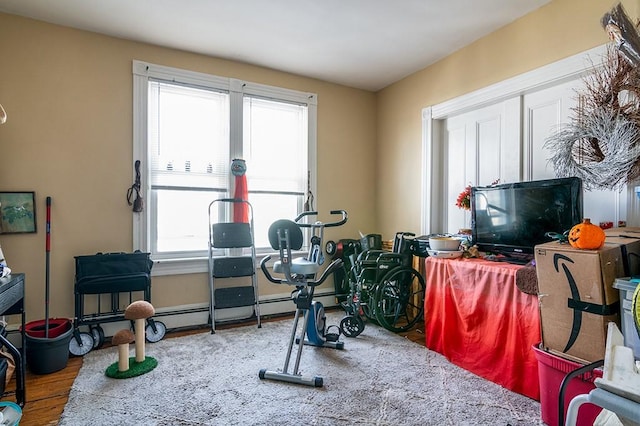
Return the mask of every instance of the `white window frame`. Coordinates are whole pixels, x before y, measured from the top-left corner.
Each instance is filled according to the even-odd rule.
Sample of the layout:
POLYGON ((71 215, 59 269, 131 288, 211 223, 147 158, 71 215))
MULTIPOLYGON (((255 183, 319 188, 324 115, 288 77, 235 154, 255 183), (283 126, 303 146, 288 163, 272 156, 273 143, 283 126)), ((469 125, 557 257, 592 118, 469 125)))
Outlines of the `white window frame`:
MULTIPOLYGON (((132 68, 133 74, 133 160, 140 160, 141 187, 144 194, 152 194, 148 177, 148 140, 147 133, 148 83, 150 79, 154 79, 226 91, 230 96, 231 119, 230 124, 230 140, 241 140, 242 130, 242 113, 243 95, 248 95, 303 104, 307 105, 308 111, 308 168, 310 176, 310 188, 313 194, 317 194, 316 188, 317 176, 317 94, 299 91, 254 83, 238 79, 222 77, 134 60, 132 68)), ((171 275, 208 272, 207 257, 205 255, 196 257, 153 257, 154 264, 153 275, 171 275)), ((141 213, 133 213, 133 249, 149 253, 151 245, 151 214, 146 207, 141 213)), ((231 158, 240 158, 240 152, 230 152, 231 158)))

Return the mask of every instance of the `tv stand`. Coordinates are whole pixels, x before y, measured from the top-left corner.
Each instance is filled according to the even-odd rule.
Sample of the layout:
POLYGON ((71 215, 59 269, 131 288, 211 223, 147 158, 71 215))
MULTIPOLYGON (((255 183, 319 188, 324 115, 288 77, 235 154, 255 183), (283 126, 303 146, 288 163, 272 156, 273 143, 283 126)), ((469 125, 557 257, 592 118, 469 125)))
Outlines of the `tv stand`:
POLYGON ((540 395, 537 360, 531 346, 538 344, 541 338, 539 309, 537 296, 521 292, 516 285, 516 273, 522 266, 482 259, 441 259, 429 256, 425 260, 425 280, 428 284, 425 291, 425 336, 427 348, 443 354, 450 362, 513 391, 538 400, 540 395))

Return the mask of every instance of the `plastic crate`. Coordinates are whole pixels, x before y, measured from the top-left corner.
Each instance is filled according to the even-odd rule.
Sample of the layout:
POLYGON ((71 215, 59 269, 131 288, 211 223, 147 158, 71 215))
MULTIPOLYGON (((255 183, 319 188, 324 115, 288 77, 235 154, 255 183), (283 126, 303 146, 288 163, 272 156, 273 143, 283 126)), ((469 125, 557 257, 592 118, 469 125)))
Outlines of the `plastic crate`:
POLYGON ((613 282, 613 287, 619 289, 620 293, 621 309, 621 326, 624 337, 624 342, 625 346, 632 348, 635 359, 640 360, 640 336, 635 324, 632 312, 632 299, 636 288, 639 283, 634 281, 630 281, 629 278, 618 278, 613 282))
MULTIPOLYGON (((559 424, 559 397, 561 384, 567 374, 583 366, 583 365, 560 357, 539 348, 537 344, 533 348, 538 364, 538 370, 540 390, 541 418, 548 426, 564 426, 559 424)), ((566 413, 569 403, 575 396, 588 393, 595 388, 594 382, 596 377, 602 377, 602 372, 599 368, 590 373, 585 373, 572 379, 565 389, 564 398, 564 417, 566 413)), ((581 426, 592 426, 602 408, 587 402, 580 408, 576 425, 581 426)))

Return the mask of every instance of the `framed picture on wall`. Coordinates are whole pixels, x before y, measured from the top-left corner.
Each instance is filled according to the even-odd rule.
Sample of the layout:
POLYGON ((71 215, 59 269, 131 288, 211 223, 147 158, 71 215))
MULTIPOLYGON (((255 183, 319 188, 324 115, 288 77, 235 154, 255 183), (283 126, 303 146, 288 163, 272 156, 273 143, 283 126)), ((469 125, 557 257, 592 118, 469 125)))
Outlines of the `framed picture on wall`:
POLYGON ((36 226, 35 197, 35 192, 0 192, 0 234, 25 233, 33 233, 37 232, 36 226))

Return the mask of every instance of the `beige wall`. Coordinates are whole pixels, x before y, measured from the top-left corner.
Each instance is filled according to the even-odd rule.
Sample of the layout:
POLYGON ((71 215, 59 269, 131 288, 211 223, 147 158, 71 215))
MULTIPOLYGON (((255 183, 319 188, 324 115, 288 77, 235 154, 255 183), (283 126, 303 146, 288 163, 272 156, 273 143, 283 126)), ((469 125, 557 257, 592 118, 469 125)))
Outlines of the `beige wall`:
MULTIPOLYGON (((74 256, 99 252, 130 251, 132 247, 132 214, 124 196, 133 179, 132 136, 132 63, 134 59, 309 92, 318 93, 318 185, 316 208, 322 213, 334 209, 346 209, 351 215, 345 227, 327 230, 326 238, 354 238, 359 230, 373 232, 375 225, 375 94, 254 66, 83 32, 0 13, 0 102, 8 113, 8 122, 0 127, 0 190, 36 191, 38 234, 0 235, 0 243, 12 271, 26 273, 26 299, 28 320, 44 318, 45 246, 45 196, 52 196, 51 259, 51 316, 73 316, 74 256)), ((152 302, 157 307, 206 302, 208 295, 206 274, 153 278, 152 302)))
MULTIPOLYGON (((351 215, 347 226, 327 230, 326 239, 355 238, 359 231, 383 233, 383 239, 391 239, 396 231, 420 232, 421 109, 430 106, 608 42, 598 20, 614 4, 603 0, 557 0, 436 63, 375 94, 258 67, 64 28, 0 13, 0 38, 2 45, 0 65, 0 99, 10 118, 0 129, 0 190, 36 190, 37 197, 38 234, 0 235, 0 242, 12 270, 27 273, 27 309, 29 320, 44 317, 44 199, 52 195, 51 316, 73 316, 73 256, 98 252, 132 250, 131 213, 124 196, 132 181, 132 84, 131 63, 133 59, 318 93, 318 206, 320 212, 344 207, 351 215)), ((153 304, 159 307, 204 302, 207 296, 205 274, 153 278, 153 304)), ((623 1, 631 17, 638 16, 638 0, 623 1)))
MULTIPOLYGON (((385 236, 391 236, 398 230, 420 231, 420 204, 421 188, 419 184, 422 146, 421 112, 423 108, 434 105, 609 42, 600 24, 600 18, 616 3, 604 0, 555 0, 550 3, 509 25, 452 54, 443 60, 384 89, 378 93, 378 117, 377 122, 378 150, 377 154, 379 171, 376 198, 379 230, 385 236)), ((630 0, 622 3, 633 20, 638 14, 639 0, 630 0)))

